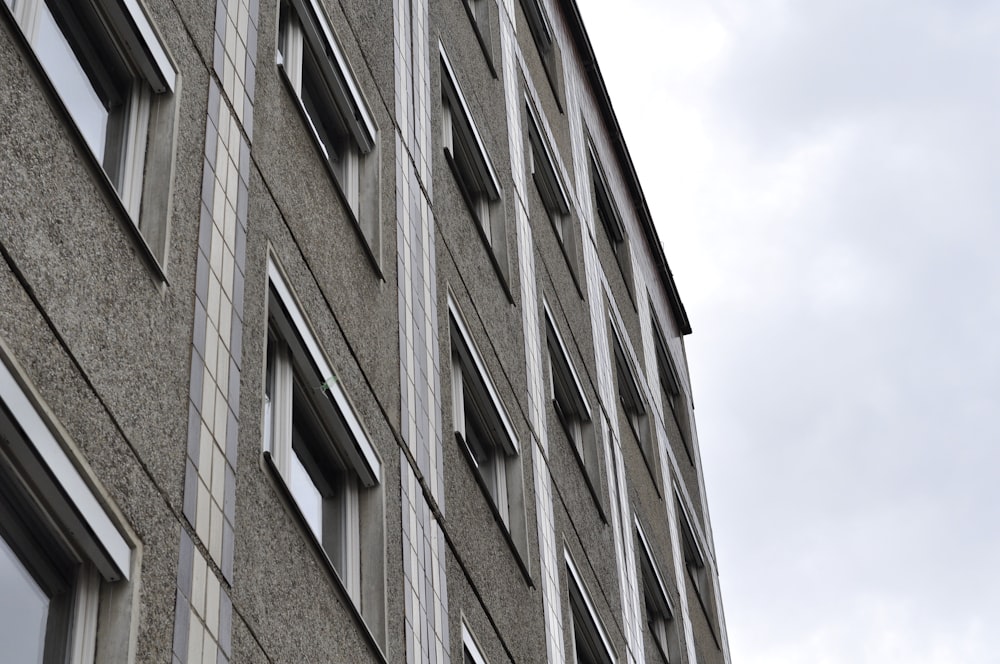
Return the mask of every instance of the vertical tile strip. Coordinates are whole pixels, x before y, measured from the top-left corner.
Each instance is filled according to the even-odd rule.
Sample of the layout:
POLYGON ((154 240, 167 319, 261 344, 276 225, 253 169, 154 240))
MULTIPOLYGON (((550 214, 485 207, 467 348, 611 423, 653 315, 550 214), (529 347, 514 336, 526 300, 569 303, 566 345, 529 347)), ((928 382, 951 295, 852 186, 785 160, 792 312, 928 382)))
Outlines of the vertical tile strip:
POLYGON ((216 664, 230 662, 232 609, 229 592, 233 582, 236 444, 239 418, 239 386, 241 366, 250 144, 252 137, 253 92, 255 87, 258 0, 221 0, 217 1, 213 57, 214 76, 210 78, 197 264, 185 485, 178 574, 173 653, 173 662, 216 664))
POLYGON ((397 256, 402 433, 409 454, 401 452, 401 496, 404 573, 405 636, 407 663, 445 663, 450 661, 444 536, 435 514, 444 512, 442 441, 434 221, 430 199, 432 188, 432 147, 430 65, 433 50, 429 42, 427 0, 394 0, 394 69, 395 73, 397 256))
POLYGON ((541 588, 544 610, 547 651, 547 661, 551 664, 561 664, 566 661, 563 638, 558 555, 555 533, 551 478, 547 458, 548 451, 542 366, 543 361, 538 311, 537 278, 535 273, 533 239, 528 215, 525 167, 521 125, 522 96, 518 82, 515 32, 513 7, 507 0, 501 7, 500 31, 502 64, 512 175, 515 188, 515 211, 517 235, 528 391, 528 410, 532 434, 531 447, 534 477, 539 548, 541 588))

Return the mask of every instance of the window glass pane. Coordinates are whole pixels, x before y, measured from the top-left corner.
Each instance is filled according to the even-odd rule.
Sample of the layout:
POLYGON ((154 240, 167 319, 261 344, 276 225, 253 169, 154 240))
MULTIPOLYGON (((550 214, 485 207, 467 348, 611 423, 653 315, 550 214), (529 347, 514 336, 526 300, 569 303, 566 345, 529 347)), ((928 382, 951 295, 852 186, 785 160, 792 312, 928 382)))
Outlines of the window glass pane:
POLYGON ((42 65, 80 130, 93 153, 103 162, 105 153, 106 136, 109 114, 96 89, 45 3, 40 3, 38 18, 38 28, 34 50, 42 65))
POLYGON ((290 489, 295 501, 317 539, 322 543, 322 517, 323 497, 301 460, 298 451, 292 454, 291 469, 291 482, 290 489))
POLYGON ((31 663, 42 662, 45 631, 49 600, 1 536, 0 539, 0 642, 3 646, 3 661, 31 663))

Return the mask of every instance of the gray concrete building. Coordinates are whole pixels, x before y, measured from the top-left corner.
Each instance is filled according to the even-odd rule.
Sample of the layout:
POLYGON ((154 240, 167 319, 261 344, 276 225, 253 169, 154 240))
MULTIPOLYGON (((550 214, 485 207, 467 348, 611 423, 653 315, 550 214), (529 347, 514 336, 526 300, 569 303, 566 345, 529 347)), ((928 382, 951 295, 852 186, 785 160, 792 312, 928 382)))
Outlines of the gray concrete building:
POLYGON ((574 0, 556 0, 0 0, 0 662, 404 662, 412 664, 455 662, 730 662, 683 340, 691 330, 574 0))

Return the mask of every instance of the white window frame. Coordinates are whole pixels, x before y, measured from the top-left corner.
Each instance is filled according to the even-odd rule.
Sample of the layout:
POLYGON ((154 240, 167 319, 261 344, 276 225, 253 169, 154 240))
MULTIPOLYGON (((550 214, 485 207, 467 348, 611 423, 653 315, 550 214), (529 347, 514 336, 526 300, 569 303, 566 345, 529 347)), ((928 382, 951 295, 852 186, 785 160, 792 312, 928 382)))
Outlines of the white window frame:
POLYGON ((570 358, 569 353, 547 302, 543 300, 545 319, 548 364, 549 372, 549 393, 557 414, 580 462, 596 499, 599 494, 599 453, 591 409, 578 374, 570 358))
POLYGON ((494 260, 505 278, 508 272, 507 255, 506 224, 499 179, 457 80, 455 73, 442 44, 439 43, 441 65, 442 111, 442 141, 447 161, 452 169, 462 194, 484 240, 491 250, 494 260))
MULTIPOLYGON (((365 550, 365 543, 379 540, 382 527, 381 501, 366 500, 366 494, 381 491, 382 477, 381 460, 354 408, 320 346, 282 272, 272 260, 268 266, 269 291, 268 318, 271 329, 265 372, 265 389, 263 415, 263 452, 271 462, 302 522, 369 629, 382 626, 384 598, 377 591, 374 598, 367 596, 373 583, 378 588, 384 583, 384 571, 377 562, 384 558, 383 551, 365 550), (304 469, 311 476, 335 467, 343 483, 336 494, 322 496, 321 525, 309 519, 313 507, 305 503, 296 486, 304 469), (312 440, 311 456, 320 455, 323 459, 304 459, 294 450, 295 430, 294 414, 296 407, 307 410, 308 424, 320 440, 312 440), (306 402, 296 406, 296 398, 306 402)), ((319 478, 309 478, 318 494, 339 478, 326 475, 319 478)))
POLYGON ((680 661, 680 645, 678 639, 678 626, 674 617, 675 613, 667 592, 665 583, 653 556, 651 546, 637 517, 635 523, 636 533, 640 551, 640 571, 647 608, 647 623, 657 647, 665 661, 671 664, 680 661), (655 604, 656 615, 649 615, 649 603, 655 604))
POLYGON ((522 504, 519 450, 518 441, 506 409, 491 379, 476 345, 456 304, 449 295, 449 314, 451 323, 452 355, 451 369, 453 420, 454 431, 467 456, 485 487, 495 509, 507 531, 513 530, 511 498, 516 496, 518 504, 522 504), (471 439, 470 422, 475 422, 480 430, 476 435, 485 436, 486 440, 479 441, 471 439), (488 455, 486 464, 476 460, 477 453, 488 455), (476 409, 470 413, 466 401, 476 409))
POLYGON ((316 0, 283 0, 280 4, 280 22, 277 64, 291 90, 326 167, 352 215, 352 220, 361 232, 376 263, 380 263, 381 239, 379 216, 379 170, 378 127, 324 10, 316 0), (334 123, 343 135, 342 154, 335 160, 327 129, 330 123, 334 123), (307 100, 306 89, 314 91, 307 100))
POLYGON ((531 102, 526 98, 526 110, 528 129, 528 138, 527 145, 529 152, 528 164, 531 170, 532 178, 538 190, 542 203, 574 278, 577 278, 578 262, 577 253, 578 233, 572 212, 572 206, 547 132, 543 132, 543 125, 531 102))
POLYGON ((691 420, 687 397, 681 386, 675 364, 666 342, 666 338, 658 321, 651 301, 650 304, 650 316, 653 324, 655 351, 657 361, 658 375, 663 401, 663 408, 665 417, 668 407, 678 427, 685 451, 690 461, 694 463, 693 444, 691 437, 690 424, 691 420))
POLYGON ((561 56, 548 13, 543 5, 543 0, 522 0, 522 4, 531 34, 538 50, 545 73, 552 89, 558 106, 562 109, 562 69, 561 56))
POLYGON ((477 640, 468 627, 463 619, 462 624, 463 664, 489 664, 488 660, 482 653, 477 640))
POLYGON ((612 356, 615 372, 618 397, 626 416, 627 421, 638 444, 655 483, 657 483, 658 458, 656 440, 651 429, 649 419, 649 409, 641 387, 635 365, 627 353, 621 335, 612 321, 611 326, 612 356))
POLYGON ((53 419, 35 391, 2 345, 0 345, 0 433, 5 443, 0 452, 0 461, 6 490, 37 517, 27 523, 6 513, 6 499, 0 499, 0 513, 8 536, 30 548, 26 541, 51 540, 69 566, 60 572, 68 577, 70 586, 63 599, 51 598, 50 611, 58 601, 65 616, 55 625, 50 618, 46 627, 60 633, 47 633, 45 641, 46 662, 55 657, 72 664, 92 664, 98 661, 128 661, 135 656, 128 636, 133 626, 133 611, 139 587, 129 582, 137 570, 140 556, 132 536, 123 534, 119 514, 108 514, 107 502, 66 434, 53 419))
MULTIPOLYGON (((91 16, 92 25, 82 25, 74 20, 73 25, 79 28, 76 37, 57 27, 62 37, 87 53, 92 66, 116 67, 129 81, 117 111, 109 110, 103 154, 98 154, 86 138, 73 112, 79 103, 61 93, 42 63, 38 40, 42 10, 52 13, 46 0, 3 0, 2 4, 12 15, 77 133, 115 193, 133 224, 137 227, 155 258, 163 262, 166 249, 166 226, 169 215, 167 193, 172 174, 175 116, 173 97, 177 84, 176 70, 138 0, 61 0, 55 7, 91 16)), ((90 78, 110 80, 111 75, 104 70, 87 72, 90 78)), ((81 68, 86 72, 88 65, 77 58, 81 68)))
POLYGON ((589 144, 591 174, 596 220, 602 226, 630 297, 634 300, 634 288, 629 239, 622 217, 597 153, 595 145, 589 144))
POLYGON ((713 623, 711 616, 710 580, 705 558, 686 509, 678 495, 676 501, 684 564, 689 578, 697 596, 709 618, 709 622, 713 623))
POLYGON ((589 592, 568 550, 564 550, 564 556, 569 582, 568 586, 571 626, 573 637, 573 651, 574 661, 579 662, 581 657, 577 651, 576 643, 582 636, 598 664, 615 664, 616 658, 605 628, 595 608, 589 592))
POLYGON ((499 19, 496 14, 498 6, 496 0, 463 0, 464 4, 480 45, 492 74, 496 78, 493 31, 499 19))

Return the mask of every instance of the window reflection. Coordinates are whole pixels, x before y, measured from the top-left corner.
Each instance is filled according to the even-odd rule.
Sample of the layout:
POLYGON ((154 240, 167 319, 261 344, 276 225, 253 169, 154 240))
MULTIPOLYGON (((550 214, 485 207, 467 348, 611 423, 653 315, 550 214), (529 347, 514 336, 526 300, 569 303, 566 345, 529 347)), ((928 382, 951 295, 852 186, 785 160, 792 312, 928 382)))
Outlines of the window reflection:
POLYGON ((3 646, 3 657, 11 659, 5 661, 30 663, 43 661, 44 640, 49 600, 1 536, 0 539, 0 642, 3 646))

